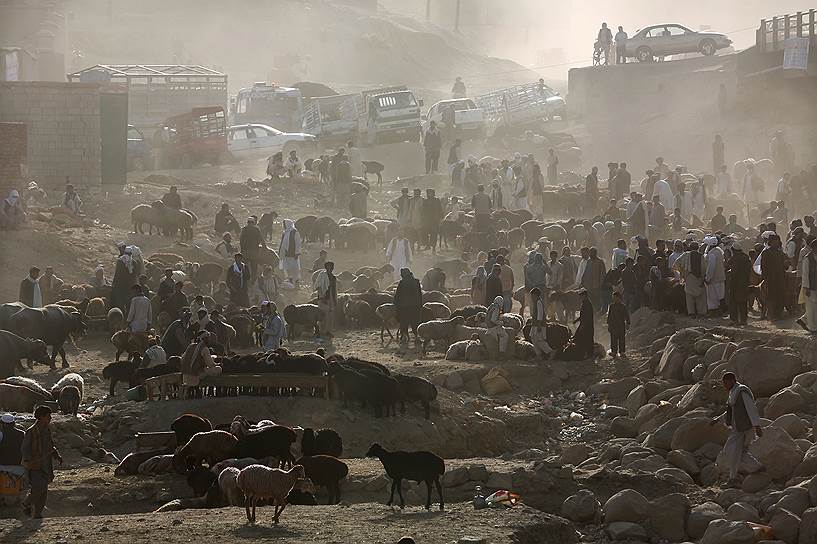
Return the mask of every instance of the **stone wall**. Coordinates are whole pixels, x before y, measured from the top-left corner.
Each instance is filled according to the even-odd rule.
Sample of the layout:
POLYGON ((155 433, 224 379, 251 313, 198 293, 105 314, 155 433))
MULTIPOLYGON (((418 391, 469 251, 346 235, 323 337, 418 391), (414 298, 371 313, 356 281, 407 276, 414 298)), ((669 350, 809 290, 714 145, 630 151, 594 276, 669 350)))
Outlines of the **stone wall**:
POLYGON ((27 160, 27 126, 22 123, 6 123, 0 122, 0 198, 6 196, 9 190, 13 188, 20 189, 23 184, 25 167, 27 160))
POLYGON ((99 84, 44 82, 0 82, 0 122, 24 123, 27 128, 27 175, 45 187, 62 188, 66 176, 70 176, 73 183, 81 187, 95 187, 101 185, 100 91, 99 84))

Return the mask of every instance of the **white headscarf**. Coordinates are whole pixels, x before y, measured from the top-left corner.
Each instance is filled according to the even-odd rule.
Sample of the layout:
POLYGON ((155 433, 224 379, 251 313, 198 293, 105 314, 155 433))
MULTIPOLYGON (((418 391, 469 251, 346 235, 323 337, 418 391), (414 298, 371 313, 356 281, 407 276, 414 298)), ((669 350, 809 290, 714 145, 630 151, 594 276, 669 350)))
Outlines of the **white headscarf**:
POLYGON ((133 274, 133 261, 131 253, 132 253, 132 248, 129 246, 125 248, 123 255, 120 256, 119 259, 125 266, 129 273, 133 274))
MULTIPOLYGON (((294 225, 294 221, 290 219, 283 219, 283 225, 284 231, 282 235, 281 243, 279 249, 280 260, 279 264, 279 268, 283 270, 284 268, 284 260, 286 257, 286 252, 289 247, 290 241, 290 236, 292 236, 298 232, 294 225)), ((301 241, 299 236, 295 238, 295 253, 300 255, 301 249, 301 241)))
POLYGON ((20 197, 19 193, 16 189, 12 189, 9 194, 9 195, 5 200, 5 202, 9 204, 11 207, 16 206, 19 202, 20 197))

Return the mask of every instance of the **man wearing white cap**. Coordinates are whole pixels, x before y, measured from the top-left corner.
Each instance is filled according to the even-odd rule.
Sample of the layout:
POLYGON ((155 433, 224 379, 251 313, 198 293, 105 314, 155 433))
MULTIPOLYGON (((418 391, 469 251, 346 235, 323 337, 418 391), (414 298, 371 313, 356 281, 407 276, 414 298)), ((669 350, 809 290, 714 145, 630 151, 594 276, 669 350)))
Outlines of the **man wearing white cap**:
POLYGON ((720 308, 721 302, 725 297, 725 276, 724 253, 719 246, 719 242, 716 236, 706 236, 703 241, 708 247, 706 254, 706 260, 707 264, 705 277, 707 296, 707 309, 711 312, 720 308))

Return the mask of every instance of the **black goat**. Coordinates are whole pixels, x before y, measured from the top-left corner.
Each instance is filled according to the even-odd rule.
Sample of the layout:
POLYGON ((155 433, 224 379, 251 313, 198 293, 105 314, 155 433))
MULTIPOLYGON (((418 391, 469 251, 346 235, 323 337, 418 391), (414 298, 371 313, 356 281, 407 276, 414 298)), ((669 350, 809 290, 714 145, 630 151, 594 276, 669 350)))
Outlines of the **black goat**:
POLYGON ((375 457, 380 460, 387 474, 392 480, 391 493, 387 506, 392 505, 395 488, 397 489, 400 500, 401 510, 405 505, 401 487, 403 479, 419 482, 425 482, 427 486, 427 495, 426 510, 430 509, 431 503, 431 491, 432 483, 436 485, 440 501, 440 510, 444 510, 444 502, 440 478, 445 472, 444 460, 435 454, 427 451, 408 452, 404 451, 396 451, 390 452, 375 442, 367 452, 366 457, 375 457))
POLYGON ((429 381, 423 378, 398 374, 392 375, 398 381, 399 387, 401 406, 401 414, 405 415, 405 406, 406 402, 420 402, 424 409, 424 415, 426 419, 430 419, 430 403, 436 399, 438 393, 435 385, 429 381))
POLYGON ((334 429, 320 429, 317 432, 310 428, 304 429, 301 441, 301 451, 303 456, 329 455, 335 457, 340 457, 343 450, 342 438, 334 429))
MULTIPOLYGON (((117 382, 127 382, 129 388, 135 387, 138 383, 138 378, 137 373, 139 365, 138 360, 131 359, 126 361, 119 361, 111 363, 105 366, 102 373, 104 379, 110 380, 109 392, 109 396, 115 396, 115 390, 117 382)), ((133 356, 138 359, 138 354, 133 356)))
POLYGON ((208 493, 208 491, 215 481, 217 486, 217 476, 212 471, 201 466, 196 466, 193 470, 189 472, 186 479, 187 483, 191 488, 196 496, 199 497, 203 496, 208 493))
POLYGON ((332 456, 326 455, 318 455, 314 456, 304 456, 297 460, 296 464, 304 466, 306 477, 313 481, 315 486, 322 486, 327 488, 328 492, 328 500, 327 504, 338 504, 341 498, 340 485, 340 481, 348 475, 349 470, 347 465, 343 462, 332 456))

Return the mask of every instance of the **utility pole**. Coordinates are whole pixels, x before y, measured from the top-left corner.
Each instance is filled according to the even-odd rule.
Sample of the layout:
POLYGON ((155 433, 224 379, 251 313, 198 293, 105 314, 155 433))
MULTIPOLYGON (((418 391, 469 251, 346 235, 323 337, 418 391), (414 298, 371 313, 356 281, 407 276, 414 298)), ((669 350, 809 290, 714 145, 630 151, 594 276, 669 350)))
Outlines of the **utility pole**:
POLYGON ((456 3, 456 9, 454 27, 455 32, 459 32, 460 12, 461 4, 461 0, 457 0, 456 3))

